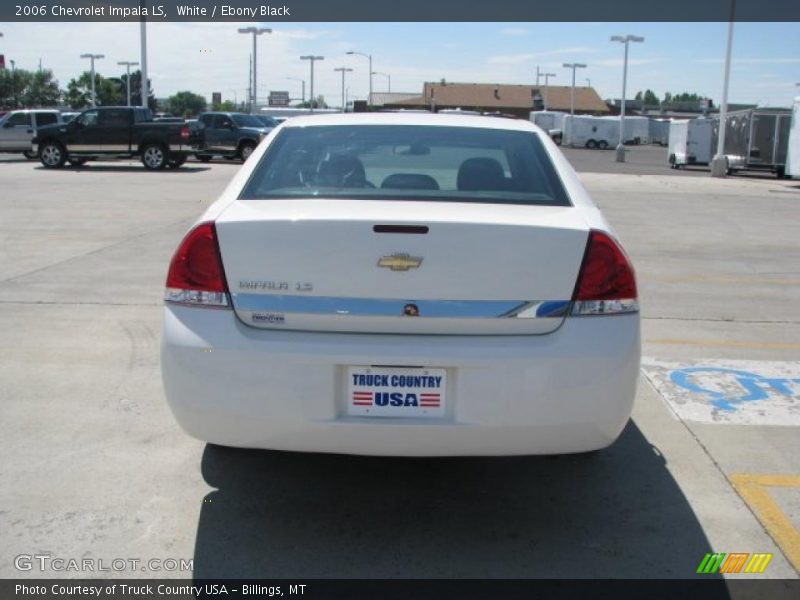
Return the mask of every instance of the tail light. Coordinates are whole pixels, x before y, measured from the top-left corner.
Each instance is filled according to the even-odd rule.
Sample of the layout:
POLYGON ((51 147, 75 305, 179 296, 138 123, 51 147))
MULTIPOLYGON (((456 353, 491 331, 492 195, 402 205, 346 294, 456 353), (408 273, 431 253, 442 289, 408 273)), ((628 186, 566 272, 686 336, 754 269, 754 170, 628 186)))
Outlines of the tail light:
POLYGON ((188 126, 183 126, 180 131, 180 135, 181 139, 186 140, 188 140, 190 136, 190 131, 188 126))
POLYGON ((215 307, 225 307, 229 305, 227 288, 214 223, 206 222, 200 224, 188 233, 181 242, 170 263, 166 284, 165 301, 177 303, 215 307))
POLYGON ((573 298, 572 315, 592 315, 629 313, 638 311, 637 290, 633 266, 622 248, 608 235, 599 231, 591 230, 573 298))

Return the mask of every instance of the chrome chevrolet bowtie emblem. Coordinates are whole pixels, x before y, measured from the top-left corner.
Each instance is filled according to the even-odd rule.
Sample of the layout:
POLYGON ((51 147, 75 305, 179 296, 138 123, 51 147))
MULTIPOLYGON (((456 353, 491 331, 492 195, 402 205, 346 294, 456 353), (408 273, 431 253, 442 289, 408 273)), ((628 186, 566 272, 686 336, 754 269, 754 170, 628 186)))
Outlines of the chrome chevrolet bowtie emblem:
POLYGON ((419 267, 423 261, 423 257, 413 257, 408 254, 397 253, 387 256, 381 257, 376 265, 380 267, 387 268, 393 271, 407 271, 410 269, 419 267))

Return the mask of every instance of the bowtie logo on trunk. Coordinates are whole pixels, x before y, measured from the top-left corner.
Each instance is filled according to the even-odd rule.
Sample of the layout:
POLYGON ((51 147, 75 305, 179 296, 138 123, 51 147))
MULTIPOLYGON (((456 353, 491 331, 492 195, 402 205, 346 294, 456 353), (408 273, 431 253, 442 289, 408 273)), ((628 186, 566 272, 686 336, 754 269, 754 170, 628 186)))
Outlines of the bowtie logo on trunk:
POLYGON ((393 271, 407 271, 410 269, 419 267, 423 261, 423 257, 413 257, 406 253, 396 253, 391 255, 381 257, 378 261, 377 266, 384 268, 388 268, 393 271))

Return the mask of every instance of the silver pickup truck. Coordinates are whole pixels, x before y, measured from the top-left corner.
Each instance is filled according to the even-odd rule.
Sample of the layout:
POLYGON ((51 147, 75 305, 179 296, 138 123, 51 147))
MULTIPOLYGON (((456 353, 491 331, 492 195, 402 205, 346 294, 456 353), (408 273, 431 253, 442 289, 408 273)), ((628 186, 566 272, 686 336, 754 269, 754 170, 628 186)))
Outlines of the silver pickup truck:
POLYGON ((35 159, 38 155, 36 151, 32 149, 31 141, 35 135, 38 128, 47 125, 64 123, 63 115, 57 110, 33 109, 35 110, 15 110, 8 113, 0 119, 0 152, 14 153, 20 152, 30 159, 35 159))

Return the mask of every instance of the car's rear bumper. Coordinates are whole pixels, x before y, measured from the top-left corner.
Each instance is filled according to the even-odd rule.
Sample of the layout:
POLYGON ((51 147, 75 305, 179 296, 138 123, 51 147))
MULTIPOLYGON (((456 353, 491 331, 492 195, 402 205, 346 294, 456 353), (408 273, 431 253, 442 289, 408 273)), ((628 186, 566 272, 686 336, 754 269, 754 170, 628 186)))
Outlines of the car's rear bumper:
POLYGON ((629 418, 635 394, 640 354, 639 314, 569 318, 554 334, 527 336, 437 336, 312 333, 255 329, 242 324, 231 311, 169 305, 165 308, 162 350, 162 371, 167 400, 180 425, 191 435, 205 441, 229 446, 376 455, 430 456, 540 454, 581 452, 602 448, 615 441, 629 418), (346 416, 345 370, 348 365, 420 365, 447 369, 447 417, 439 419, 371 418, 346 416))

